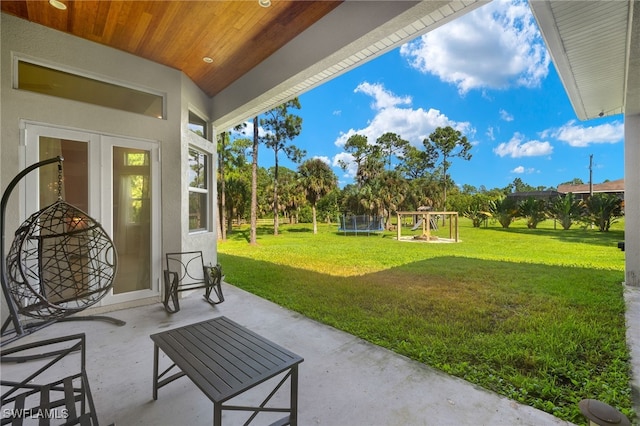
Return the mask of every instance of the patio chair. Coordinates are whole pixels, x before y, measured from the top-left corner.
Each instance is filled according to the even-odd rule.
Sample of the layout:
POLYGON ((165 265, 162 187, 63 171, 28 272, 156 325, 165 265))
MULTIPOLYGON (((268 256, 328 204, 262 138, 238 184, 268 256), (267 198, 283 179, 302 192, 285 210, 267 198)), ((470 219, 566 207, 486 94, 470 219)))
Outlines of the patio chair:
POLYGON ((82 333, 23 345, 1 350, 0 355, 2 365, 1 394, 2 416, 0 424, 22 425, 37 422, 41 425, 57 424, 72 425, 99 425, 86 371, 86 349, 85 334, 82 333))
POLYGON ((214 266, 208 266, 204 265, 203 256, 201 251, 166 253, 166 268, 164 271, 164 291, 163 304, 168 313, 174 313, 180 310, 179 300, 178 296, 180 292, 201 289, 205 289, 204 297, 206 301, 213 305, 222 303, 224 299, 221 286, 221 282, 223 278, 221 266, 218 264, 214 266), (212 299, 212 291, 215 295, 212 299))

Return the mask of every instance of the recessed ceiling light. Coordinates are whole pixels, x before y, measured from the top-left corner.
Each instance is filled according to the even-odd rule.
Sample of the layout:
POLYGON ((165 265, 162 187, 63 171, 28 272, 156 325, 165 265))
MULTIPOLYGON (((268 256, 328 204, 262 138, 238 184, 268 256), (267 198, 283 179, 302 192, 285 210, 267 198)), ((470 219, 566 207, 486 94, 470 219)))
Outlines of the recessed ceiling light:
POLYGON ((207 63, 212 63, 213 61, 214 60, 210 57, 203 57, 202 60, 207 63))
POLYGON ((66 10, 67 8, 66 4, 58 0, 49 0, 49 4, 56 8, 60 10, 66 10))
POLYGON ((258 0, 259 5, 266 8, 271 6, 271 0, 258 0))

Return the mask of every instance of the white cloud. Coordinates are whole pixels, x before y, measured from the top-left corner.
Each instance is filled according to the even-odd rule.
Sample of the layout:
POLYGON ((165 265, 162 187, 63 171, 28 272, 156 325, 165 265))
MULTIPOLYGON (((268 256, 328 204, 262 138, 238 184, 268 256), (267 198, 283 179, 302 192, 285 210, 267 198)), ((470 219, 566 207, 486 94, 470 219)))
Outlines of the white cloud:
POLYGON ((510 173, 519 174, 531 174, 535 172, 535 169, 533 168, 526 168, 523 166, 519 166, 510 171, 512 172, 510 173))
POLYGON ((336 116, 340 116, 342 112, 341 110, 335 110, 331 113, 336 116))
POLYGON ((499 114, 500 112, 500 118, 505 121, 510 122, 514 120, 514 119, 513 115, 509 113, 505 110, 504 109, 500 109, 499 114))
POLYGON ((495 140, 494 129, 491 125, 487 130, 485 134, 490 140, 495 140))
MULTIPOLYGON (((244 123, 245 127, 240 131, 238 132, 234 130, 231 131, 235 134, 240 135, 241 135, 248 138, 253 138, 253 133, 254 129, 253 120, 249 120, 244 123)), ((259 137, 264 137, 267 133, 264 129, 263 127, 259 126, 258 129, 258 133, 259 137)))
POLYGON ((369 95, 374 98, 371 105, 376 113, 365 128, 351 129, 340 134, 334 143, 341 148, 350 137, 356 134, 365 135, 370 143, 374 142, 378 137, 387 132, 394 132, 415 146, 420 146, 423 140, 438 127, 450 126, 460 131, 468 137, 475 132, 469 122, 455 122, 436 109, 431 109, 400 107, 400 105, 410 104, 411 98, 398 96, 387 90, 380 84, 371 84, 364 82, 357 87, 355 91, 369 95))
POLYGON ((559 128, 545 132, 557 139, 568 144, 573 147, 587 147, 592 144, 609 143, 617 143, 622 141, 624 137, 624 127, 623 123, 617 121, 596 126, 586 126, 577 125, 573 119, 559 128))
POLYGON ((344 176, 347 178, 355 178, 357 171, 357 165, 354 161, 354 157, 351 154, 344 152, 338 154, 333 157, 332 165, 335 167, 341 167, 341 162, 347 164, 347 168, 344 176))
POLYGON ((490 3, 473 11, 468 14, 424 35, 412 42, 403 45, 400 51, 413 67, 424 73, 430 73, 437 76, 443 81, 455 84, 460 94, 464 94, 470 90, 483 88, 502 89, 514 86, 537 87, 547 75, 550 59, 528 6, 523 0, 495 0, 490 3))
POLYGON ((313 156, 312 159, 318 159, 325 163, 326 164, 330 166, 332 165, 332 162, 330 158, 326 156, 313 156))
POLYGON ((539 141, 535 140, 524 142, 522 134, 516 133, 509 142, 499 144, 493 151, 500 157, 508 156, 515 158, 547 155, 553 153, 553 148, 549 142, 545 141, 539 141))
POLYGON ((374 98, 374 102, 371 107, 376 110, 380 110, 391 107, 394 107, 398 105, 410 105, 412 100, 411 96, 399 97, 385 89, 383 85, 378 83, 374 84, 363 82, 355 88, 354 93, 363 93, 369 95, 374 98))

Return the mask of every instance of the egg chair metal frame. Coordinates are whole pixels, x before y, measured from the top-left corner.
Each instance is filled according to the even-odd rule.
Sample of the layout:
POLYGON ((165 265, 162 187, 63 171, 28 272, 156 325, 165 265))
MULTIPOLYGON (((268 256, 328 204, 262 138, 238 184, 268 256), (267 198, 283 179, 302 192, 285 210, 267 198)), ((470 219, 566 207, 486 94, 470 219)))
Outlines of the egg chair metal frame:
POLYGON ((1 327, 2 342, 0 346, 13 341, 58 321, 81 320, 102 320, 123 326, 126 322, 107 316, 70 316, 95 304, 107 294, 112 286, 117 267, 117 255, 112 241, 98 222, 81 210, 65 202, 62 198, 62 167, 63 157, 58 156, 32 165, 20 172, 9 184, 5 190, 0 203, 0 276, 3 295, 10 313, 1 327), (58 163, 58 200, 52 204, 31 215, 17 230, 9 254, 5 257, 5 224, 6 208, 10 194, 22 178, 32 171, 53 163, 58 163), (29 317, 33 321, 23 321, 22 317, 29 317))

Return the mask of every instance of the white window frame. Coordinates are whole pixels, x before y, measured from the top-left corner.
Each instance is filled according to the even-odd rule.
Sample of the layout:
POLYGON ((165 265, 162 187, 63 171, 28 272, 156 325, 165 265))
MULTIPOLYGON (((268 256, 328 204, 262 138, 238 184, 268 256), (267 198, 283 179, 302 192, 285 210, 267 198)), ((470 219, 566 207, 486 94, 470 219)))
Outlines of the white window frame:
POLYGON ((207 188, 199 188, 191 185, 191 179, 187 179, 188 201, 192 193, 193 194, 206 194, 206 199, 204 203, 201 203, 201 207, 206 209, 204 213, 205 223, 205 227, 195 228, 191 228, 191 222, 189 217, 188 226, 188 232, 191 234, 196 233, 209 232, 211 227, 211 208, 210 204, 211 198, 211 185, 212 187, 211 171, 212 155, 206 151, 194 145, 189 145, 187 157, 189 161, 192 157, 191 155, 192 151, 197 153, 203 156, 205 160, 205 171, 204 182, 207 188))

